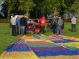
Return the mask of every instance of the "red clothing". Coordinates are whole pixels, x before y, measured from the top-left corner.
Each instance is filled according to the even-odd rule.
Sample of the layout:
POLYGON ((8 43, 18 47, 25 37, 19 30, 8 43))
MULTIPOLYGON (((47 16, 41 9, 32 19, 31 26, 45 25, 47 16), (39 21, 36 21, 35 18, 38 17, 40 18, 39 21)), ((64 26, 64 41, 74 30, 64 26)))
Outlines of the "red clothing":
POLYGON ((39 19, 39 22, 41 26, 46 26, 46 19, 43 17, 39 19))
POLYGON ((35 33, 39 33, 40 32, 40 28, 36 28, 35 31, 35 33))

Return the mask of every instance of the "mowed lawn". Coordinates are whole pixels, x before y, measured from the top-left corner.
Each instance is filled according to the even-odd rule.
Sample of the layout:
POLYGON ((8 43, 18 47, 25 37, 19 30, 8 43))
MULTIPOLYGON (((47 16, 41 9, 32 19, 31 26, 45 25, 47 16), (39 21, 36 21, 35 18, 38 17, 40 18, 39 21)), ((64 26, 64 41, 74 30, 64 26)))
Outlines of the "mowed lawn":
POLYGON ((11 36, 11 32, 10 31, 11 29, 8 23, 0 23, 0 55, 7 47, 8 46, 14 42, 16 41, 16 39, 20 36, 11 36))
POLYGON ((64 32, 65 37, 66 36, 70 36, 79 37, 79 24, 78 22, 76 26, 77 30, 76 32, 71 32, 71 23, 65 23, 64 32))
MULTIPOLYGON (((11 44, 16 41, 16 39, 20 37, 21 36, 11 36, 11 29, 9 25, 9 23, 0 23, 0 55, 7 47, 8 46, 11 44)), ((72 36, 79 37, 79 24, 77 24, 77 32, 72 32, 70 31, 71 25, 70 23, 65 23, 65 28, 64 35, 68 36, 72 36)), ((46 34, 48 34, 47 32, 46 34)), ((50 34, 51 34, 51 33, 50 32, 50 34)))

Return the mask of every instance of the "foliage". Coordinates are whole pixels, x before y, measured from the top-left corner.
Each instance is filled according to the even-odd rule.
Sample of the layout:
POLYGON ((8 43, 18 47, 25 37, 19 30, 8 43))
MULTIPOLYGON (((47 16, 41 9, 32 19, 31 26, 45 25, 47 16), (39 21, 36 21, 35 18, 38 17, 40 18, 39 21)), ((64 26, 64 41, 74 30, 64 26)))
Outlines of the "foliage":
POLYGON ((13 10, 15 13, 21 10, 26 11, 26 15, 28 16, 28 12, 31 10, 32 10, 32 9, 35 5, 33 2, 33 0, 7 0, 8 10, 9 15, 13 10))
POLYGON ((42 15, 52 14, 57 15, 61 15, 59 14, 66 12, 64 11, 69 11, 69 12, 73 10, 74 10, 79 13, 78 11, 79 9, 78 4, 79 6, 79 0, 6 0, 7 2, 8 10, 8 14, 10 14, 14 9, 15 13, 17 13, 15 12, 22 10, 27 12, 23 12, 27 14, 25 15, 27 15, 31 14, 29 12, 33 10, 33 6, 34 7, 39 10, 40 10, 42 15))
POLYGON ((61 13, 63 7, 64 9, 67 8, 67 7, 64 0, 43 0, 42 5, 41 3, 41 7, 42 13, 48 12, 48 14, 53 14, 51 13, 58 14, 59 14, 60 11, 61 13), (45 12, 45 10, 46 10, 46 11, 45 12), (50 12, 49 13, 49 11, 50 11, 50 12))
POLYGON ((5 0, 0 0, 0 5, 3 1, 5 0))
POLYGON ((33 2, 33 0, 19 0, 19 4, 20 2, 19 7, 20 5, 19 10, 26 10, 26 14, 28 17, 28 13, 31 9, 32 11, 32 9, 35 5, 33 2))

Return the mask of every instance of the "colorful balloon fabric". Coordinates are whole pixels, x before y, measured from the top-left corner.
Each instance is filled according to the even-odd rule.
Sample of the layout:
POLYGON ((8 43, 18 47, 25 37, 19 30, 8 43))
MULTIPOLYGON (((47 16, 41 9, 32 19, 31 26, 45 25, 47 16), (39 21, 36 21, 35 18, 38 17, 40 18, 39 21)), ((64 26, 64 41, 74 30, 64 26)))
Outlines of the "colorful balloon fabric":
POLYGON ((0 59, 79 59, 79 38, 74 39, 76 38, 72 38, 70 39, 69 37, 65 36, 61 37, 57 36, 52 36, 40 35, 37 35, 33 36, 24 36, 17 40, 16 42, 9 46, 7 47, 9 48, 5 49, 5 51, 1 54, 0 59))

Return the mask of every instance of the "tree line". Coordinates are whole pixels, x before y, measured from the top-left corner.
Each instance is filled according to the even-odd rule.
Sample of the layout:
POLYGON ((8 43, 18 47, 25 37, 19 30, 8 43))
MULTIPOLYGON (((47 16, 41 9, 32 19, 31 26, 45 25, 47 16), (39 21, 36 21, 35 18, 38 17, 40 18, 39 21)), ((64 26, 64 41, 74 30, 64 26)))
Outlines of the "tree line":
POLYGON ((35 14, 31 14, 33 15, 31 16, 36 15, 37 18, 38 15, 36 14, 40 13, 41 16, 45 16, 53 14, 51 15, 61 15, 61 16, 66 12, 76 13, 78 16, 79 12, 79 0, 5 0, 5 4, 7 8, 7 11, 8 15, 13 14, 24 14, 28 16, 30 16, 32 11, 32 13, 36 13, 35 14), (39 11, 40 11, 41 12, 39 12, 39 11))

